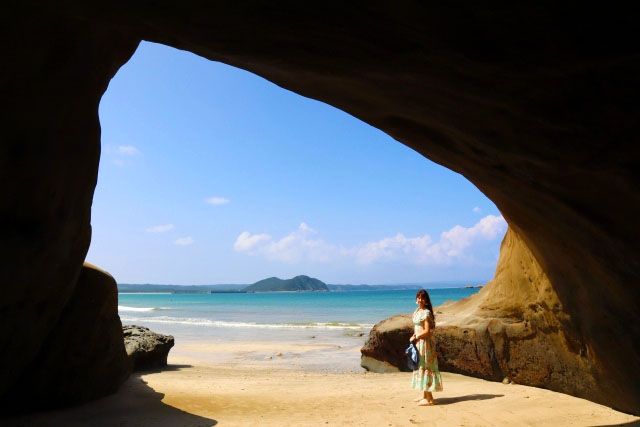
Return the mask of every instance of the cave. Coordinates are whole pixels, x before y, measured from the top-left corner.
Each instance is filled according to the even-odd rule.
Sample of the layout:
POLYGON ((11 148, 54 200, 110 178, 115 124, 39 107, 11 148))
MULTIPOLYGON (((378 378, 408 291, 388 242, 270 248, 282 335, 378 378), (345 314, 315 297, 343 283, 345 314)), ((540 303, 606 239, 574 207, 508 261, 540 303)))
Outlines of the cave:
MULTIPOLYGON (((90 392, 81 391, 88 381, 62 385, 49 377, 25 377, 25 371, 47 372, 53 360, 71 360, 54 344, 77 328, 77 318, 108 319, 114 317, 112 277, 82 265, 91 239, 90 213, 100 154, 99 102, 111 79, 143 40, 164 44, 252 72, 284 88, 334 106, 379 129, 432 160, 466 177, 496 204, 510 225, 512 245, 527 253, 540 268, 558 305, 546 311, 537 327, 542 332, 562 333, 564 347, 558 354, 570 355, 597 386, 581 391, 565 390, 626 412, 640 413, 640 332, 636 325, 640 308, 640 229, 635 223, 640 216, 640 152, 635 145, 640 125, 639 91, 640 57, 636 41, 634 14, 620 6, 571 8, 567 5, 489 4, 417 2, 348 4, 311 2, 160 2, 110 3, 11 1, 2 17, 5 36, 2 90, 5 99, 4 140, 0 150, 2 181, 1 216, 6 229, 0 246, 4 260, 0 331, 6 342, 0 360, 0 394, 21 401, 21 384, 37 381, 41 390, 64 388, 58 403, 90 399, 118 389, 113 383, 90 392), (101 308, 93 314, 77 310, 83 297, 101 308), (87 296, 87 285, 96 283, 97 291, 87 296)), ((126 379, 128 367, 120 365, 117 347, 100 367, 98 378, 126 379)), ((532 304, 521 308, 524 312, 542 309, 532 304)))

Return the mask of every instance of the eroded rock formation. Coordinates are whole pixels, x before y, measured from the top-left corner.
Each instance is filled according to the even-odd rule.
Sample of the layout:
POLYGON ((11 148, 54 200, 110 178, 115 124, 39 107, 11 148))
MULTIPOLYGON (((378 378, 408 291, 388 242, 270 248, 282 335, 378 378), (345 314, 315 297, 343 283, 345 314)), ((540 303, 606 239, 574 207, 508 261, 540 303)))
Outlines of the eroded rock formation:
POLYGON ((608 373, 600 370, 592 352, 581 342, 577 342, 571 330, 571 322, 547 276, 521 238, 515 231, 509 229, 503 241, 495 277, 477 295, 461 301, 439 307, 439 326, 437 334, 439 348, 442 353, 442 369, 468 374, 488 379, 501 380, 506 377, 518 383, 546 388, 600 401, 608 399, 600 385, 608 373))
POLYGON ((640 405, 640 337, 636 325, 640 308, 640 230, 639 151, 636 143, 639 127, 640 70, 634 13, 612 3, 602 7, 511 3, 490 6, 478 3, 400 2, 333 3, 329 2, 199 2, 195 1, 115 2, 46 1, 9 1, 0 19, 4 27, 2 89, 6 107, 0 153, 0 217, 5 228, 1 242, 3 298, 0 302, 0 332, 8 340, 0 358, 0 395, 11 388, 26 366, 36 358, 71 298, 89 242, 91 200, 96 178, 99 150, 98 102, 110 79, 143 39, 163 43, 254 72, 290 90, 334 105, 378 128, 435 161, 464 175, 493 200, 540 264, 560 302, 563 314, 555 313, 567 341, 588 354, 601 373, 602 402, 636 414, 640 405))
MULTIPOLYGON (((600 372, 592 354, 572 340, 572 336, 563 325, 571 325, 546 275, 520 237, 509 229, 503 240, 495 277, 479 293, 460 301, 443 305, 435 308, 437 319, 436 338, 438 350, 439 366, 442 370, 498 381, 508 378, 516 383, 545 388, 601 401, 606 399, 599 384, 606 372, 600 372)), ((404 359, 396 354, 411 334, 413 329, 410 317, 399 315, 381 322, 372 330, 369 340, 362 350, 363 362, 369 369, 378 371, 376 363, 367 359, 389 363, 399 368, 404 369, 404 359), (394 342, 386 337, 404 339, 401 343, 394 342)))

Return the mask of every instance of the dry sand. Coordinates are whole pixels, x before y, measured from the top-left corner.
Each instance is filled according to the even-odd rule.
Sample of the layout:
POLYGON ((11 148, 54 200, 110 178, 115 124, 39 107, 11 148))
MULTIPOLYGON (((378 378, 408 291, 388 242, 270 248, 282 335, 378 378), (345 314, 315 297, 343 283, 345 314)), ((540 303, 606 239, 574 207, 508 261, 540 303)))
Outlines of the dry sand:
MULTIPOLYGON (((437 406, 419 408, 412 400, 419 393, 409 389, 410 373, 377 374, 361 372, 340 373, 305 370, 285 362, 289 355, 271 344, 259 349, 261 354, 272 354, 259 360, 242 358, 242 354, 248 349, 224 349, 228 357, 224 362, 215 362, 210 358, 197 357, 213 349, 210 345, 200 344, 178 346, 169 358, 170 365, 167 370, 133 375, 115 395, 75 408, 31 415, 0 421, 3 426, 210 426, 274 426, 335 425, 408 426, 417 424, 439 426, 528 426, 532 425, 567 426, 640 425, 640 419, 582 399, 541 389, 512 384, 507 385, 448 373, 443 374, 445 391, 436 394, 437 406)), ((314 348, 297 348, 289 350, 314 352, 314 348)))

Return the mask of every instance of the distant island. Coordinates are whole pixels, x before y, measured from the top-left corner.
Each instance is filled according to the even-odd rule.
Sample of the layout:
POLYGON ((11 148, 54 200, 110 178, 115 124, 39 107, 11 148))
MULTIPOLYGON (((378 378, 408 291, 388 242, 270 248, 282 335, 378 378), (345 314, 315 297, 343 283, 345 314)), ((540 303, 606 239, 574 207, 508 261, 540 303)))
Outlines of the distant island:
POLYGON ((246 292, 262 292, 285 291, 329 291, 328 285, 318 279, 309 277, 304 275, 300 275, 293 278, 284 280, 276 277, 267 278, 250 285, 242 290, 246 292))
POLYGON ((303 275, 288 279, 280 279, 276 277, 267 278, 251 284, 227 284, 205 285, 171 285, 149 284, 118 284, 118 292, 125 293, 173 293, 177 294, 188 293, 235 293, 258 292, 303 291, 329 291, 333 292, 352 291, 416 290, 421 288, 432 289, 432 285, 437 285, 433 288, 449 287, 456 288, 478 288, 482 286, 469 284, 468 282, 405 283, 381 285, 375 285, 361 284, 357 285, 349 284, 327 284, 318 279, 303 275))

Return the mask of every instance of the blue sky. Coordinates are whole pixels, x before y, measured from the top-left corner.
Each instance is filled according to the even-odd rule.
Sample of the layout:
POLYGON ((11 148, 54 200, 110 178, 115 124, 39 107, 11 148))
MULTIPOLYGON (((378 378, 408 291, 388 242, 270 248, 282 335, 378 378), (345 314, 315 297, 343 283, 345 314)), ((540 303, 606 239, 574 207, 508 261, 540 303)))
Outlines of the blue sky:
POLYGON ((250 283, 270 276, 287 278, 304 273, 330 283, 404 283, 446 281, 483 281, 491 278, 506 225, 495 205, 463 177, 432 162, 378 130, 333 107, 283 89, 251 73, 164 46, 145 42, 113 79, 100 104, 102 155, 92 211, 93 237, 87 260, 111 272, 119 283, 210 284, 223 283, 250 283))

